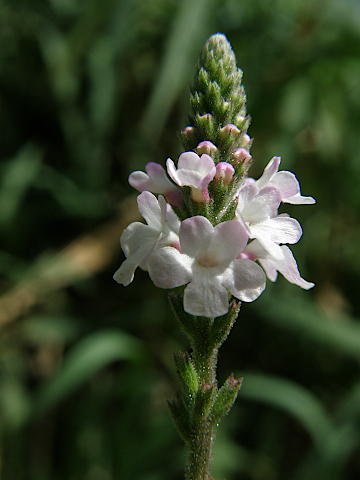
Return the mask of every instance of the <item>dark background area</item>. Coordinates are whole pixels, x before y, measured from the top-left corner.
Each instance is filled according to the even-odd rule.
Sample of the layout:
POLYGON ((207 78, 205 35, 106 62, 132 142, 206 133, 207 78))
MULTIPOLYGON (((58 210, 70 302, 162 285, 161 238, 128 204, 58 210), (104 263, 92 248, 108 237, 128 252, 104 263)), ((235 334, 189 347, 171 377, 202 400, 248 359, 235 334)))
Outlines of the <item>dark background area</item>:
POLYGON ((292 248, 303 277, 317 286, 306 292, 278 277, 253 304, 244 304, 236 325, 220 352, 219 378, 222 382, 232 371, 245 380, 236 405, 217 430, 213 477, 231 480, 354 480, 360 479, 360 326, 359 321, 360 211, 360 2, 353 0, 0 0, 0 480, 155 480, 182 479, 184 459, 183 446, 173 424, 165 401, 176 395, 176 378, 172 354, 189 347, 169 308, 165 292, 155 288, 145 272, 137 270, 134 282, 125 289, 111 279, 123 259, 118 240, 123 229, 138 218, 135 192, 127 183, 128 174, 152 161, 164 164, 169 156, 175 161, 182 150, 176 133, 186 126, 190 83, 194 75, 196 59, 207 38, 216 31, 226 34, 234 49, 243 77, 252 122, 248 132, 253 139, 251 176, 258 177, 274 154, 282 157, 281 168, 296 173, 304 194, 316 197, 317 205, 281 207, 303 224, 303 239, 292 248))

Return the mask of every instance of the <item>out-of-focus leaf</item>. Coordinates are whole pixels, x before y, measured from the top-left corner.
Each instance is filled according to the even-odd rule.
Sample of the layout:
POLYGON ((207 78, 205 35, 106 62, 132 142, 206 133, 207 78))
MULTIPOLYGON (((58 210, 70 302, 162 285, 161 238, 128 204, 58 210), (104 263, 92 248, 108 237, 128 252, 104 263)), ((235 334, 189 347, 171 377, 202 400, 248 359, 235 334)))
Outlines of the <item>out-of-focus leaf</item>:
POLYGON ((286 89, 283 94, 282 107, 280 114, 284 129, 293 132, 297 132, 302 128, 306 127, 309 123, 312 109, 312 85, 308 78, 301 77, 294 80, 288 84, 286 89))
POLYGON ((15 157, 8 161, 2 171, 0 182, 0 223, 6 223, 12 220, 16 214, 28 189, 33 183, 38 174, 41 165, 42 157, 42 150, 33 144, 27 144, 20 149, 15 157))
POLYGON ((143 352, 141 342, 130 335, 120 331, 104 331, 95 333, 85 338, 74 347, 67 356, 59 372, 45 384, 38 394, 34 402, 34 415, 42 414, 49 409, 63 400, 78 388, 82 386, 91 376, 97 373, 102 369, 114 362, 122 360, 138 361, 143 358, 143 352))
POLYGON ((30 401, 29 396, 21 383, 13 379, 15 378, 4 380, 2 379, 1 383, 0 398, 0 427, 1 425, 0 433, 3 428, 7 430, 16 430, 21 427, 28 415, 30 410, 30 401))
POLYGON ((351 389, 343 398, 338 406, 336 414, 339 419, 344 420, 351 420, 352 422, 360 420, 360 384, 358 381, 351 389))
POLYGON ((36 184, 39 188, 48 189, 49 191, 61 206, 62 206, 69 216, 73 215, 96 216, 103 214, 107 209, 104 198, 102 193, 97 193, 89 192, 77 186, 76 183, 66 176, 48 166, 43 166, 41 173, 36 184))
POLYGON ((26 339, 27 340, 39 345, 48 343, 52 344, 65 343, 74 340, 80 332, 79 324, 74 321, 74 319, 68 316, 54 315, 33 315, 24 319, 21 325, 22 332, 26 339))
POLYGON ((298 296, 291 302, 273 296, 262 297, 256 305, 260 312, 262 317, 274 324, 291 331, 298 335, 306 336, 317 342, 321 343, 357 360, 360 360, 360 324, 344 314, 335 315, 329 316, 324 314, 314 303, 298 296))
POLYGON ((245 398, 252 401, 256 401, 272 405, 285 411, 299 421, 309 434, 314 444, 321 453, 327 443, 327 439, 333 432, 334 428, 330 419, 319 400, 310 392, 301 386, 285 379, 257 374, 245 373, 241 372, 244 377, 244 382, 241 394, 241 398, 245 398))
POLYGON ((161 69, 146 111, 142 123, 142 127, 145 134, 154 145, 163 129, 164 124, 177 95, 193 71, 198 52, 209 21, 212 10, 213 0, 186 0, 179 4, 179 11, 174 23, 170 37, 168 38, 165 55, 161 69))

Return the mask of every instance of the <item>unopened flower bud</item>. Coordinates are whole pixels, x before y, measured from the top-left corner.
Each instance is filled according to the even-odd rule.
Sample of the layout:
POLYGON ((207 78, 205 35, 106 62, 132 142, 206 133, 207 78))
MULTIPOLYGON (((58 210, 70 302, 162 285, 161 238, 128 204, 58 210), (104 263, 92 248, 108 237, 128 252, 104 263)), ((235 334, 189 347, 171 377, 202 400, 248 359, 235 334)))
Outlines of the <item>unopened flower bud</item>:
POLYGON ((199 115, 199 119, 202 121, 209 121, 212 117, 212 115, 208 113, 200 116, 199 115))
POLYGON ((214 178, 217 180, 221 180, 225 183, 227 184, 231 182, 234 174, 235 170, 232 165, 226 162, 220 162, 216 167, 216 173, 214 178))
POLYGON ((240 134, 241 132, 237 126, 233 124, 228 124, 226 125, 220 129, 220 133, 223 135, 225 135, 229 134, 233 136, 236 136, 240 134))
POLYGON ((239 115, 236 116, 236 122, 239 124, 244 122, 245 121, 245 117, 244 116, 239 114, 239 115))
POLYGON ((239 148, 235 150, 234 150, 233 154, 234 164, 245 163, 251 162, 250 161, 252 157, 249 152, 249 151, 244 148, 239 148))
POLYGON ((190 138, 193 136, 194 132, 194 127, 190 126, 187 126, 186 128, 181 131, 181 134, 186 136, 190 138))
POLYGON ((198 155, 207 154, 213 157, 216 153, 217 153, 218 149, 212 142, 208 141, 204 141, 200 143, 199 143, 197 147, 196 146, 196 151, 198 155))
POLYGON ((251 141, 251 139, 249 135, 248 134, 244 134, 243 139, 243 143, 245 146, 246 147, 250 145, 251 141))

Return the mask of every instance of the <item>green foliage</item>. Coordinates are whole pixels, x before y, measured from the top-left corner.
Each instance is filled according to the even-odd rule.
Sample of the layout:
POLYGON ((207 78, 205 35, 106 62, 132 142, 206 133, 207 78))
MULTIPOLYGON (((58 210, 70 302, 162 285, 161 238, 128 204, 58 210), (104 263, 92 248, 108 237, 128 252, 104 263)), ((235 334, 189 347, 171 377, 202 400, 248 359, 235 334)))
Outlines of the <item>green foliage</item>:
POLYGON ((123 290, 110 279, 120 262, 119 238, 122 229, 135 218, 135 194, 127 184, 127 174, 153 160, 163 164, 168 156, 175 160, 182 149, 175 133, 187 126, 189 84, 192 80, 197 56, 208 36, 219 31, 229 38, 242 71, 252 123, 248 133, 253 138, 251 176, 258 177, 272 155, 282 156, 281 169, 295 171, 305 195, 314 195, 318 204, 310 209, 290 206, 283 211, 298 217, 305 233, 293 250, 303 276, 317 285, 311 292, 304 292, 280 278, 252 305, 242 305, 242 315, 223 347, 218 368, 222 385, 230 371, 245 378, 239 398, 217 433, 213 473, 214 478, 265 480, 354 480, 360 477, 359 452, 360 438, 359 335, 360 217, 359 91, 360 58, 359 3, 352 0, 279 1, 201 0, 89 0, 1 0, 0 5, 0 321, 0 407, 1 479, 6 480, 157 480, 182 478, 183 454, 165 399, 173 399, 176 381, 172 352, 186 349, 186 342, 167 305, 165 292, 156 290, 143 272, 136 272, 136 283, 123 290))

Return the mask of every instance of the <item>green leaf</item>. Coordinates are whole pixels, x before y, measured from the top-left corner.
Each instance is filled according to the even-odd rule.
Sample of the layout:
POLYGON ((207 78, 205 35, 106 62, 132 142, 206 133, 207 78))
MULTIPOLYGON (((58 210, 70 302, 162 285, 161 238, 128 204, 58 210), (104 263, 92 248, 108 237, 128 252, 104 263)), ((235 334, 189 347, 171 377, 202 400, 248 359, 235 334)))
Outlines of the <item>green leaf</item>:
POLYGON ((295 298, 290 302, 272 296, 271 299, 263 297, 255 307, 261 309, 261 315, 272 323, 288 330, 292 331, 297 335, 308 337, 313 340, 329 346, 334 349, 339 351, 348 356, 360 361, 360 324, 356 322, 350 317, 343 314, 330 316, 325 314, 310 301, 302 298, 295 298))
POLYGON ((328 439, 334 432, 334 427, 329 416, 321 403, 312 393, 301 386, 286 379, 258 374, 243 373, 244 380, 241 397, 252 401, 256 401, 271 405, 286 412, 298 420, 303 426, 309 434, 316 448, 321 452, 327 443, 328 439))
POLYGON ((1 207, 0 214, 0 222, 5 223, 11 221, 19 209, 27 191, 33 183, 39 172, 41 165, 43 154, 41 148, 29 143, 19 150, 16 156, 8 162, 2 171, 1 176, 0 203, 1 207))
POLYGON ((123 332, 122 331, 103 331, 90 335, 74 346, 65 359, 64 363, 60 371, 45 384, 36 397, 34 403, 34 415, 44 414, 43 413, 62 401, 85 383, 95 374, 107 366, 116 361, 123 360, 138 361, 142 359, 144 354, 141 343, 133 337, 123 332))
POLYGON ((146 136, 154 144, 156 144, 170 110, 179 92, 183 87, 191 73, 193 63, 192 58, 196 59, 196 53, 205 28, 212 11, 212 6, 213 0, 186 0, 179 3, 179 10, 171 29, 171 34, 168 41, 162 66, 159 73, 159 77, 156 84, 142 122, 142 128, 146 136))

